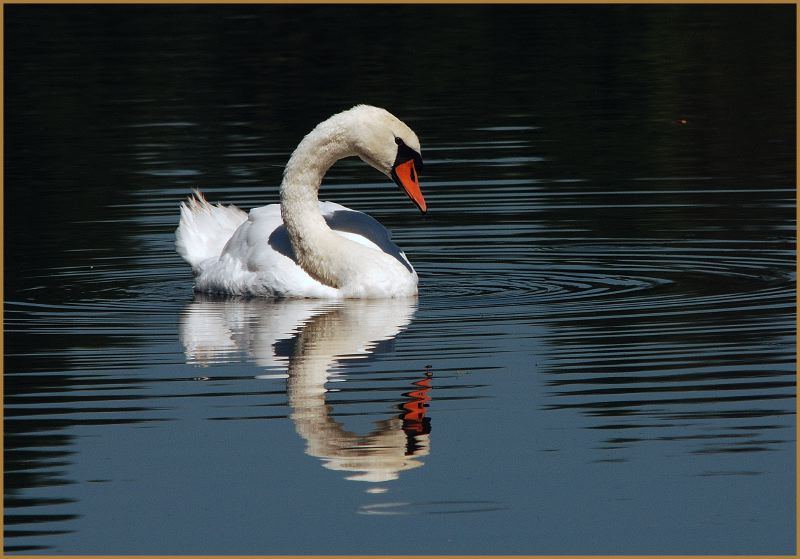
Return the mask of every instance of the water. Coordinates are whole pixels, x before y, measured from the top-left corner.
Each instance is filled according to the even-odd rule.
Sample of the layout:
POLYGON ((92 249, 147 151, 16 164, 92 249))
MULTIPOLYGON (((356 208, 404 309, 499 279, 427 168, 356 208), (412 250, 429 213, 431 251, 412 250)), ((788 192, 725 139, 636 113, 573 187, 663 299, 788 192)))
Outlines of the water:
POLYGON ((8 553, 89 554, 525 553, 790 554, 795 551, 795 22, 793 6, 568 7, 13 6, 6 6, 5 301, 5 548, 8 553), (412 126, 422 140, 426 171, 421 184, 431 211, 424 217, 385 179, 355 159, 338 162, 323 185, 323 197, 368 212, 390 228, 422 278, 418 300, 329 303, 314 301, 214 300, 193 295, 191 272, 173 251, 178 202, 197 186, 211 198, 247 208, 275 201, 282 168, 298 140, 320 120, 359 101, 385 106, 412 126))

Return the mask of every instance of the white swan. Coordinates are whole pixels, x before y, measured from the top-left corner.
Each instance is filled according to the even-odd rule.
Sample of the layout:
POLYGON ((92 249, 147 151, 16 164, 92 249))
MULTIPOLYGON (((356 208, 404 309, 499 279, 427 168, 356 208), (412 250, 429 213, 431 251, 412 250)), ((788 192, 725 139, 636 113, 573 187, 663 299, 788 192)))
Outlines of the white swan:
POLYGON ((420 142, 411 129, 384 109, 360 104, 319 124, 300 142, 286 165, 280 191, 280 203, 253 209, 248 214, 233 206, 210 205, 198 191, 187 203, 181 203, 181 219, 176 234, 176 250, 194 268, 196 291, 274 297, 345 298, 378 298, 411 296, 417 293, 417 275, 402 251, 391 240, 389 232, 370 216, 334 203, 318 201, 318 190, 325 172, 339 159, 355 155, 394 180, 424 214, 427 208, 420 190, 418 174, 422 166, 420 142))

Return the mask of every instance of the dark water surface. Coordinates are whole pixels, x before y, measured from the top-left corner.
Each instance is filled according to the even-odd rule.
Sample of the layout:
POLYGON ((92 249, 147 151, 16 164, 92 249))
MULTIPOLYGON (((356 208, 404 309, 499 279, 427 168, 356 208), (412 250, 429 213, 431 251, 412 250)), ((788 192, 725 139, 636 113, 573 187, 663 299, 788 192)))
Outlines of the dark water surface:
POLYGON ((12 6, 5 6, 5 551, 69 554, 557 553, 793 553, 795 545, 795 6, 554 7, 12 6), (191 271, 173 251, 178 202, 196 186, 214 200, 248 208, 276 201, 282 169, 298 140, 321 119, 361 101, 386 107, 414 128, 422 140, 429 214, 423 218, 388 180, 356 159, 338 163, 323 184, 322 197, 371 213, 391 230, 422 278, 418 300, 329 303, 316 301, 214 300, 193 295, 191 271))

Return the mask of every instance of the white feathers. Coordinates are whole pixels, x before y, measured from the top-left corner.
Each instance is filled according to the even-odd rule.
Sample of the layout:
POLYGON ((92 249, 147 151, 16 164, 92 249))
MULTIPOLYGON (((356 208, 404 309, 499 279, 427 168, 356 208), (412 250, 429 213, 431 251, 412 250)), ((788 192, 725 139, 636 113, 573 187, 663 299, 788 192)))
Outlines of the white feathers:
MULTIPOLYGON (((196 277, 195 289, 202 292, 247 296, 333 298, 356 297, 386 297, 401 296, 399 289, 409 290, 408 281, 404 283, 396 277, 379 278, 369 290, 355 285, 343 290, 322 283, 308 274, 297 262, 293 247, 281 219, 280 206, 275 204, 253 209, 248 215, 235 208, 206 204, 200 216, 213 224, 226 218, 216 214, 234 209, 245 217, 244 221, 225 241, 224 246, 216 256, 201 258, 193 267, 196 277)), ((391 240, 389 232, 370 216, 331 202, 318 202, 319 211, 339 242, 357 245, 354 250, 364 250, 365 259, 391 258, 404 268, 405 274, 400 275, 400 279, 409 278, 416 287, 416 275, 404 254, 391 240)), ((189 246, 200 245, 206 250, 211 243, 201 244, 190 238, 189 246)), ((184 225, 184 209, 178 232, 191 230, 184 225)), ((194 212, 188 215, 194 225, 203 221, 194 218, 194 212)), ((186 211, 191 211, 191 202, 186 211)))
POLYGON ((211 258, 218 258, 221 254, 224 247, 234 232, 247 218, 247 214, 235 206, 213 205, 207 202, 201 192, 195 190, 186 202, 181 202, 180 206, 181 218, 176 234, 176 250, 195 270, 199 269, 202 263, 211 258))

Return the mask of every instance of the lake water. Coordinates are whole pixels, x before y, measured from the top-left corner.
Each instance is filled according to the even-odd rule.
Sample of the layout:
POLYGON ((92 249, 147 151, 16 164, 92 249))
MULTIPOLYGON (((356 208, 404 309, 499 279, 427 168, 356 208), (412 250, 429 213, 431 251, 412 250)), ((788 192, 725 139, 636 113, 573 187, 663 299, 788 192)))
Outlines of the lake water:
POLYGON ((795 6, 114 6, 31 6, 5 5, 5 548, 7 553, 86 554, 631 554, 793 554, 796 540, 795 224, 795 6), (248 208, 276 201, 282 169, 295 145, 317 122, 358 102, 384 106, 412 126, 423 142, 425 217, 385 178, 354 158, 332 167, 321 196, 369 213, 389 228, 420 274, 420 293, 416 300, 342 302, 209 299, 193 294, 191 271, 173 250, 179 202, 197 187, 211 199, 248 208))

